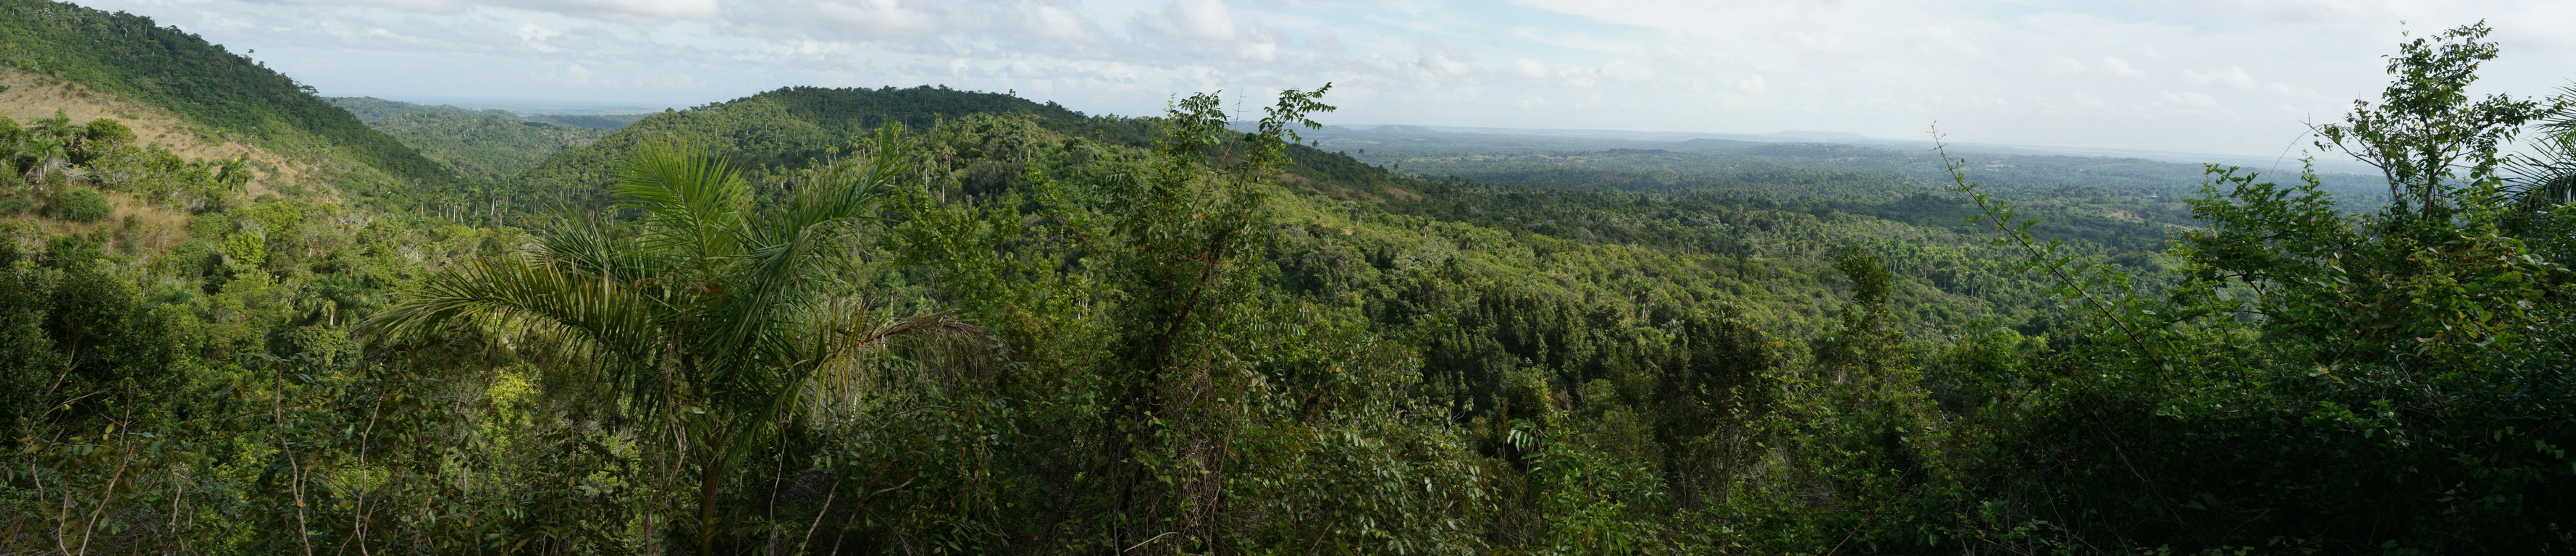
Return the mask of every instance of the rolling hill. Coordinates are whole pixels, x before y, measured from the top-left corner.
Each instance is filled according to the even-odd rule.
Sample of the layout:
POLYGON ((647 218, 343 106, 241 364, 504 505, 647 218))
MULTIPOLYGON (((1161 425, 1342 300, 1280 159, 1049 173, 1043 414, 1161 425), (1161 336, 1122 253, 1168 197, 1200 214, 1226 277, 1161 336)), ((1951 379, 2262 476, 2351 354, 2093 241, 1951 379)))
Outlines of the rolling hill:
POLYGON ((362 97, 338 97, 325 100, 356 115, 364 123, 404 142, 426 156, 451 168, 467 180, 485 183, 499 182, 540 163, 561 150, 587 145, 623 126, 614 119, 597 116, 570 116, 583 125, 570 125, 546 116, 525 117, 502 110, 480 110, 437 105, 426 105, 362 97))
MULTIPOLYGON (((149 19, 30 0, 0 0, 0 431, 0 554, 2148 554, 2553 554, 2570 552, 2576 488, 2576 396, 2576 213, 2430 180, 2391 184, 2421 190, 2424 209, 2355 213, 2313 180, 2286 186, 2141 160, 1995 153, 1965 168, 1987 188, 1954 187, 1957 167, 1917 150, 1800 141, 1479 135, 1394 126, 1358 135, 1227 134, 1217 95, 1193 95, 1165 119, 1088 115, 1010 95, 953 90, 791 88, 639 118, 547 118, 366 99, 321 99, 275 72, 149 19), (637 157, 640 145, 685 143, 677 156, 637 157), (596 213, 549 222, 554 204, 596 213)), ((2470 74, 2427 68, 2428 41, 2393 56, 2396 97, 2462 89, 2470 74)), ((2450 34, 2444 52, 2479 52, 2479 28, 2450 34)), ((1316 110, 1292 93, 1272 115, 1316 110)))
MULTIPOLYGON (((1051 102, 1042 103, 1004 94, 924 86, 911 88, 843 88, 787 87, 731 101, 650 115, 586 145, 562 151, 513 177, 506 194, 521 210, 541 210, 557 203, 596 199, 618 162, 646 141, 677 141, 712 150, 761 174, 800 169, 842 153, 853 138, 865 136, 886 123, 898 123, 915 130, 933 128, 941 122, 973 114, 1013 115, 1029 119, 1040 127, 1070 137, 1131 148, 1150 145, 1156 132, 1151 119, 1084 115, 1051 102)), ((1288 182, 1299 189, 1370 201, 1413 198, 1382 168, 1304 146, 1294 146, 1288 182)))

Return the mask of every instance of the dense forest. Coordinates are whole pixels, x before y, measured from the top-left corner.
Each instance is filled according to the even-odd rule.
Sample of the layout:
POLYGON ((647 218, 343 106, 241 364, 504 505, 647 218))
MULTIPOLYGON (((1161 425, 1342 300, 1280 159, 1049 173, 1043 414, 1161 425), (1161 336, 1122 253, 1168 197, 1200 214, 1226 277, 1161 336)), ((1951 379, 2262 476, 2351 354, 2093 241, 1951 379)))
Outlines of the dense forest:
POLYGON ((469 182, 497 186, 557 152, 593 142, 643 115, 561 115, 541 114, 524 116, 501 110, 482 110, 424 105, 364 97, 325 99, 369 125, 413 147, 424 156, 448 166, 469 182))
POLYGON ((54 554, 2102 554, 2566 553, 2576 549, 2576 327, 2576 95, 2470 97, 2478 65, 2502 55, 2480 25, 2408 40, 2387 60, 2392 84, 2321 134, 2320 147, 2386 169, 2380 182, 2210 166, 2191 176, 2132 161, 2038 157, 1972 160, 1811 144, 1708 146, 1706 151, 1417 152, 1379 167, 1308 136, 1332 86, 1282 92, 1271 106, 1227 106, 1216 92, 1184 96, 1153 118, 1088 115, 1007 95, 928 88, 789 88, 607 126, 359 99, 326 100, 213 45, 141 18, 33 0, 0 0, 0 64, 139 99, 333 171, 295 188, 241 159, 191 159, 112 118, 0 120, 0 405, 10 456, 0 471, 0 552, 54 554), (222 97, 166 81, 234 83, 222 97))

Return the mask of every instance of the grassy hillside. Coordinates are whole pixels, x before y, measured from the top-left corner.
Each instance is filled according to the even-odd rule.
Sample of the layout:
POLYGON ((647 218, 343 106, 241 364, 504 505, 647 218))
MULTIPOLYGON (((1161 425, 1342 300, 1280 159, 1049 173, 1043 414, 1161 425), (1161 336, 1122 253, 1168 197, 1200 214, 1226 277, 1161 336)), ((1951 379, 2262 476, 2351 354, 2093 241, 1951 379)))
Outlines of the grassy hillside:
POLYGON ((257 195, 288 190, 322 190, 321 169, 311 162, 238 141, 221 140, 218 132, 207 125, 159 107, 125 99, 55 77, 0 68, 0 115, 26 125, 60 115, 77 124, 102 119, 116 120, 135 134, 130 146, 162 150, 191 161, 242 159, 258 176, 245 184, 249 193, 257 195))
POLYGON ((463 179, 484 183, 498 182, 540 163, 560 151, 588 144, 614 131, 618 126, 602 126, 613 121, 593 116, 574 116, 591 125, 565 125, 544 117, 524 117, 502 110, 477 110, 446 106, 424 105, 362 97, 341 97, 325 99, 357 116, 366 125, 393 136, 428 157, 455 170, 463 179))
POLYGON ((292 79, 177 28, 159 26, 146 16, 108 12, 46 0, 0 0, 0 66, 57 77, 107 94, 164 109, 207 126, 223 139, 244 141, 291 156, 315 160, 329 175, 327 180, 344 191, 364 196, 409 198, 418 187, 437 187, 456 181, 455 173, 392 137, 369 128, 352 115, 324 101, 292 79))

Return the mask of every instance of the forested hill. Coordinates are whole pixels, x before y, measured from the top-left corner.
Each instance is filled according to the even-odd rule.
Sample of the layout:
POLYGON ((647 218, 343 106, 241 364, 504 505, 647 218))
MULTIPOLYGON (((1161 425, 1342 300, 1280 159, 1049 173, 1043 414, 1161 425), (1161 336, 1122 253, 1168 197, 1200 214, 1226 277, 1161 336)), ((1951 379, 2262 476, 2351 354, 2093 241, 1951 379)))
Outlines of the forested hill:
POLYGON ((435 114, 498 119, 601 130, 603 134, 626 126, 649 115, 645 113, 539 113, 523 114, 509 110, 468 108, 449 105, 431 105, 367 97, 325 97, 328 102, 350 112, 368 125, 382 128, 380 124, 402 117, 435 114))
POLYGON ((482 184, 497 183, 538 164, 559 151, 589 144, 623 126, 621 122, 595 115, 574 120, 588 125, 567 124, 548 116, 524 116, 501 110, 482 110, 436 105, 425 105, 363 97, 327 98, 330 103, 350 112, 371 127, 397 138, 426 156, 450 167, 465 179, 482 184))
POLYGON ((322 163, 341 190, 367 196, 404 195, 393 188, 443 185, 457 181, 455 173, 392 137, 368 127, 352 115, 322 100, 287 76, 174 27, 162 27, 146 16, 108 12, 45 0, 0 0, 0 66, 57 77, 98 91, 165 109, 207 126, 222 139, 239 140, 290 155, 347 164, 322 163))
MULTIPOLYGON (((500 202, 524 210, 541 210, 563 203, 596 200, 604 184, 639 146, 653 141, 673 141, 706 149, 758 173, 777 173, 812 167, 844 152, 853 141, 892 121, 917 130, 935 128, 940 122, 978 114, 1017 115, 1050 131, 1107 145, 1138 147, 1150 145, 1156 132, 1150 119, 1086 115, 1051 102, 1042 103, 1007 94, 958 90, 939 85, 908 88, 848 88, 786 87, 740 99, 648 116, 585 146, 565 150, 515 176, 500 202)), ((1385 169, 1301 145, 1290 146, 1289 185, 1304 190, 1369 201, 1414 199, 1385 169)), ((979 184, 1014 178, 1019 170, 1006 161, 979 161, 980 166, 956 169, 979 176, 979 184)))
MULTIPOLYGON (((510 201, 525 209, 547 206, 566 200, 593 198, 621 161, 647 142, 674 141, 718 152, 734 163, 769 172, 808 166, 835 153, 855 138, 887 122, 899 122, 917 129, 930 127, 944 119, 980 113, 1023 114, 1052 128, 1070 128, 1089 124, 1089 118, 1051 103, 1041 104, 1006 94, 970 92, 928 86, 905 89, 786 87, 739 99, 645 117, 585 147, 566 150, 517 175, 510 201)), ((1141 121, 1123 124, 1130 141, 1143 141, 1146 127, 1141 121)))

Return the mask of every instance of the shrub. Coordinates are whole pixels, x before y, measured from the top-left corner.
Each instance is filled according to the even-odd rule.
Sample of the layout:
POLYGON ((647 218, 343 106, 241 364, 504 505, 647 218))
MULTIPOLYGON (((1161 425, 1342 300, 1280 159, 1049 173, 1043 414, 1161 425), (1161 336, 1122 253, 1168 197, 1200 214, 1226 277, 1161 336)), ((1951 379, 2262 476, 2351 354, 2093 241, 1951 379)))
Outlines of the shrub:
POLYGON ((112 207, 109 201, 102 193, 86 188, 67 188, 59 196, 53 208, 56 217, 75 222, 96 222, 110 215, 112 207))

